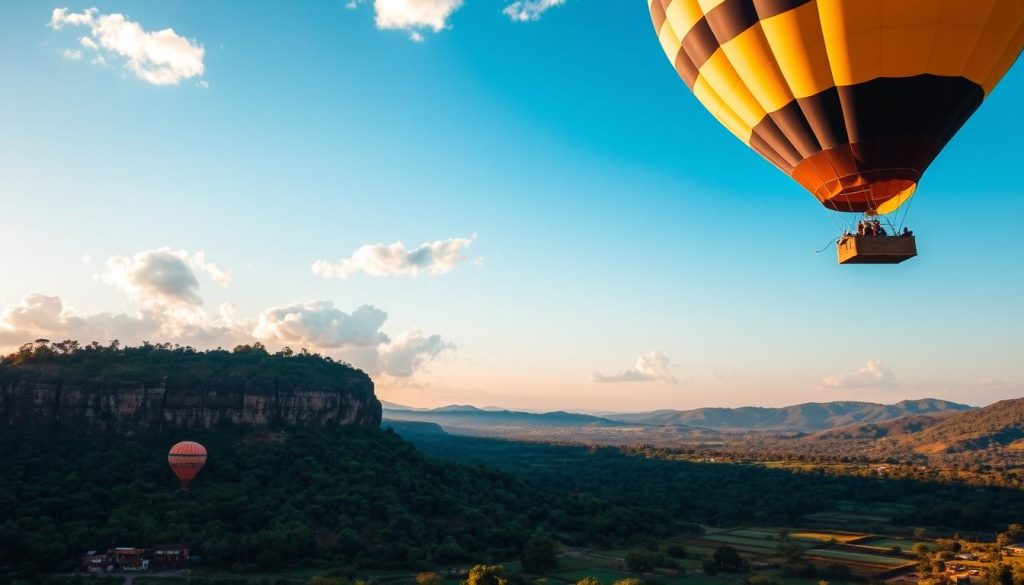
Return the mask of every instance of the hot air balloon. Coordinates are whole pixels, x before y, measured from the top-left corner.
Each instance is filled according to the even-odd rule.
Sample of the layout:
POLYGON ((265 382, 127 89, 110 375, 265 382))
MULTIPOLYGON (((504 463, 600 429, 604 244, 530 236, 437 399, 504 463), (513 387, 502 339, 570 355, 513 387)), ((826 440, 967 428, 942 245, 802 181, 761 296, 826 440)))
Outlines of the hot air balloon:
POLYGON ((205 447, 197 442, 189 441, 182 441, 172 447, 168 455, 168 461, 175 474, 180 481, 182 490, 188 490, 191 482, 199 472, 207 460, 207 453, 205 447))
MULTIPOLYGON (((734 135, 804 187, 827 209, 876 218, 896 211, 912 197, 925 170, 1011 67, 1024 45, 1024 0, 648 0, 653 23, 663 48, 679 75, 705 108, 734 135)), ((847 262, 895 263, 917 254, 913 238, 887 238, 867 244, 859 235, 847 243, 847 262), (886 256, 886 246, 906 247, 902 255, 886 256), (879 248, 859 255, 857 246, 879 248)))

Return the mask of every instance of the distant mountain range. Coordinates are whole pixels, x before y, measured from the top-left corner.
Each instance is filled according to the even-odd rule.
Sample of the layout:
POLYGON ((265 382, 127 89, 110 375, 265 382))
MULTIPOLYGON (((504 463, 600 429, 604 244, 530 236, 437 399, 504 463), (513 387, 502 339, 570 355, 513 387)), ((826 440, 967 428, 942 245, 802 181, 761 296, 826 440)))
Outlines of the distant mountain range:
POLYGON ((827 444, 837 442, 847 445, 858 444, 865 450, 887 452, 913 452, 926 454, 957 453, 993 448, 1007 448, 1014 451, 1024 451, 1024 398, 1000 401, 986 407, 965 412, 947 412, 931 415, 916 415, 878 423, 860 424, 820 432, 801 439, 808 443, 827 444))
POLYGON ((396 408, 396 404, 384 403, 384 418, 393 421, 414 421, 435 423, 441 426, 447 431, 468 434, 478 434, 469 431, 478 430, 489 436, 496 434, 506 434, 511 431, 528 431, 542 429, 588 427, 588 426, 611 427, 622 426, 622 423, 591 415, 562 412, 535 413, 505 410, 487 410, 465 405, 453 405, 432 409, 418 409, 396 408))
POLYGON ((728 432, 748 432, 753 431, 799 433, 810 433, 856 424, 884 422, 906 416, 968 411, 973 407, 937 399, 906 400, 892 405, 861 402, 842 402, 810 403, 778 408, 747 407, 739 408, 707 408, 680 411, 668 410, 599 416, 565 412, 534 413, 490 408, 483 409, 467 405, 453 405, 431 409, 416 408, 383 402, 385 419, 397 421, 418 421, 435 423, 450 431, 467 434, 504 435, 516 430, 533 433, 541 430, 566 432, 578 428, 607 431, 614 429, 634 435, 649 431, 662 436, 669 432, 684 433, 711 431, 728 432))
POLYGON ((809 403, 780 408, 710 408, 687 411, 663 411, 602 417, 564 412, 532 413, 505 410, 493 411, 458 405, 435 409, 412 410, 386 403, 383 426, 391 426, 401 434, 454 434, 556 443, 583 443, 613 445, 643 444, 736 454, 826 457, 866 456, 877 461, 910 462, 938 459, 952 465, 980 464, 1007 469, 1024 466, 1024 398, 1001 401, 980 409, 937 399, 910 400, 891 405, 857 402, 809 403))
POLYGON ((819 403, 807 403, 777 408, 750 407, 734 408, 705 408, 681 411, 673 410, 661 410, 643 413, 611 415, 605 417, 613 420, 650 425, 683 425, 723 431, 783 431, 812 432, 861 423, 881 422, 906 416, 971 410, 972 407, 943 400, 927 398, 918 400, 907 400, 891 405, 864 402, 842 401, 819 403))

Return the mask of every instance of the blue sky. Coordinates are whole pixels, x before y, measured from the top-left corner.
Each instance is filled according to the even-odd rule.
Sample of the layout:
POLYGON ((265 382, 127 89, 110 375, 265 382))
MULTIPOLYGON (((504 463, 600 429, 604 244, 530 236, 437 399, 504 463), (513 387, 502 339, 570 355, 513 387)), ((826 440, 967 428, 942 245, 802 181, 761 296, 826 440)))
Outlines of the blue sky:
POLYGON ((104 336, 226 346, 256 338, 272 346, 308 347, 350 360, 374 374, 381 398, 416 405, 467 403, 538 409, 615 410, 936 396, 977 404, 1023 394, 1024 280, 1017 239, 1024 202, 1024 77, 1018 64, 930 168, 909 213, 922 255, 898 267, 839 267, 831 250, 815 256, 837 233, 832 218, 810 195, 731 136, 698 104, 663 57, 643 3, 570 0, 525 23, 510 20, 501 2, 438 0, 445 27, 402 25, 368 1, 349 7, 341 0, 284 6, 268 2, 95 3, 94 19, 118 13, 146 33, 170 28, 202 57, 181 62, 177 84, 146 81, 122 53, 80 44, 90 25, 50 26, 55 7, 77 15, 94 5, 6 1, 0 12, 0 226, 0 347, 44 336, 104 336), (363 246, 398 242, 409 250, 430 242, 455 254, 437 273, 319 277, 310 268, 317 259, 338 263, 363 246), (152 280, 157 260, 176 267, 180 281, 152 280), (387 313, 386 321, 358 309, 366 304, 387 313), (597 384, 595 374, 628 381, 597 384))

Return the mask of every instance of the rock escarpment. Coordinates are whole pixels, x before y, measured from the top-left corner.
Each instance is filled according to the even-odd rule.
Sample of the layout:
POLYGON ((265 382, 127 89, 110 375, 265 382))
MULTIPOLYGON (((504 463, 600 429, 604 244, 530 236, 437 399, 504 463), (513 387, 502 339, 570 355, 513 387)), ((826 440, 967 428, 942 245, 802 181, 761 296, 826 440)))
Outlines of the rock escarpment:
POLYGON ((63 430, 131 436, 151 434, 173 429, 209 428, 228 424, 260 427, 275 424, 311 426, 346 425, 377 427, 381 421, 381 405, 374 394, 373 382, 365 373, 340 363, 324 361, 317 356, 237 356, 228 352, 197 352, 174 359, 153 359, 153 355, 133 356, 130 349, 117 354, 86 356, 99 359, 53 356, 49 359, 31 359, 21 363, 0 362, 0 424, 28 430, 63 430))

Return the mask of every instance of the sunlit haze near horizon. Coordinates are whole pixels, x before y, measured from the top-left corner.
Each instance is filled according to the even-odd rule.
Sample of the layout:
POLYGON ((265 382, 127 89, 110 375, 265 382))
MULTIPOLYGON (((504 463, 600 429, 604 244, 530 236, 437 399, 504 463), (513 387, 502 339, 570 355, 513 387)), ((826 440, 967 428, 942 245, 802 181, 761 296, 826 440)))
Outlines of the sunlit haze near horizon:
POLYGON ((730 135, 700 106, 664 58, 644 2, 427 2, 436 9, 407 12, 366 1, 137 3, 118 1, 72 4, 14 0, 0 10, 0 237, 0 350, 9 351, 37 338, 187 344, 202 348, 262 342, 272 349, 302 347, 348 361, 372 374, 381 400, 419 407, 458 403, 534 410, 619 411, 856 400, 888 403, 927 396, 976 405, 1024 395, 1024 273, 1019 244, 1024 197, 1024 74, 1018 62, 928 170, 908 214, 921 255, 899 266, 838 266, 829 243, 838 233, 832 216, 802 188, 730 135))

